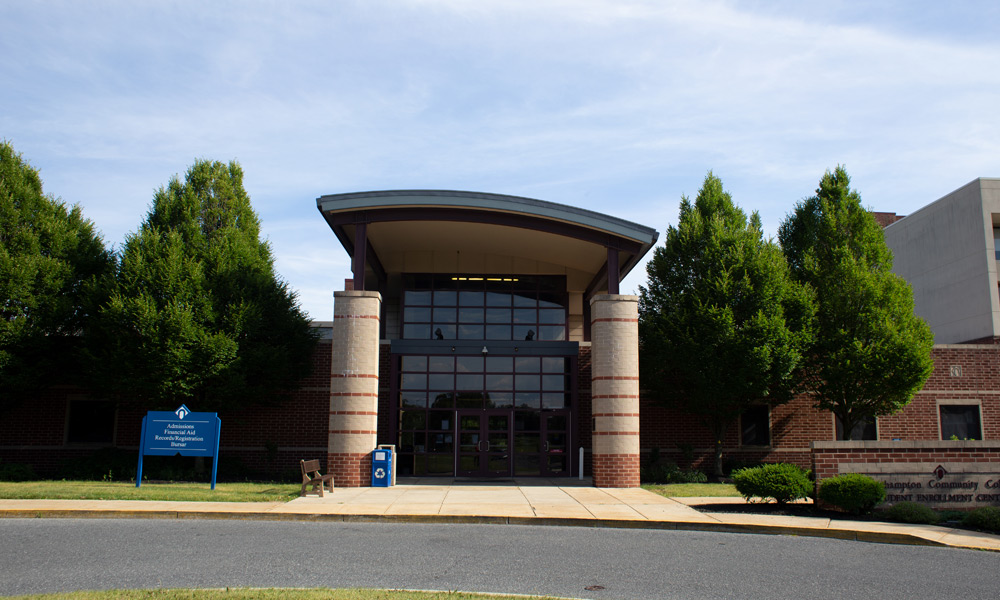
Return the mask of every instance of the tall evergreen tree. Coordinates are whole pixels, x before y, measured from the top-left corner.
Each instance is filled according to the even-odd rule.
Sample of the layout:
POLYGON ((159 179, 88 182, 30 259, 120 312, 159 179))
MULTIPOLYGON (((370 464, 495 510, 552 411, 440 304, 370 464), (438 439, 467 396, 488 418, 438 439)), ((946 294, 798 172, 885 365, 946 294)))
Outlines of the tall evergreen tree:
POLYGON ((289 388, 309 372, 315 337, 292 291, 276 277, 270 246, 259 238, 261 226, 242 183, 243 171, 237 163, 198 161, 189 169, 183 182, 175 177, 166 188, 158 190, 146 219, 137 232, 126 239, 116 277, 110 282, 111 298, 99 312, 86 338, 93 385, 119 400, 134 400, 148 406, 167 407, 190 401, 194 410, 222 410, 273 399, 276 392, 289 388))
POLYGON ((745 410, 756 404, 777 405, 788 401, 794 393, 795 373, 809 339, 813 306, 806 290, 792 281, 779 247, 764 238, 759 217, 755 212, 748 219, 713 174, 709 173, 694 202, 682 197, 678 227, 668 228, 663 247, 657 248, 647 266, 648 284, 639 291, 640 374, 643 388, 664 403, 701 418, 715 439, 714 474, 722 476, 722 442, 727 431, 745 410))
POLYGON ((0 145, 0 408, 9 405, 25 393, 63 379, 72 370, 74 341, 86 317, 85 298, 92 290, 90 283, 112 267, 112 257, 91 222, 83 217, 79 206, 68 207, 62 202, 44 194, 39 174, 13 148, 10 143, 3 141, 0 145))
POLYGON ((814 196, 799 203, 779 229, 779 239, 795 278, 813 288, 817 299, 816 338, 806 361, 805 384, 815 395, 817 407, 833 412, 840 420, 844 438, 850 440, 854 427, 868 419, 900 411, 923 386, 933 369, 930 353, 934 338, 926 323, 915 315, 911 289, 903 279, 891 272, 893 255, 885 243, 882 230, 870 213, 862 207, 860 195, 850 188, 850 180, 845 168, 838 166, 836 170, 825 173, 814 196))

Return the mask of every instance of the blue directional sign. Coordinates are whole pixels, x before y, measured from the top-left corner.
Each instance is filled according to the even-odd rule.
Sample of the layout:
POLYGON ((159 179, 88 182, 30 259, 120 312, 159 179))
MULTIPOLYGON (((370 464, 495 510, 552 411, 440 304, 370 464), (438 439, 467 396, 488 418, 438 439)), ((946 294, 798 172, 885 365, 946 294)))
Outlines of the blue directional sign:
POLYGON ((218 459, 218 452, 221 422, 216 413, 204 413, 192 412, 183 405, 174 411, 149 411, 143 419, 136 482, 136 487, 141 487, 143 457, 144 455, 213 457, 211 488, 215 490, 218 459))

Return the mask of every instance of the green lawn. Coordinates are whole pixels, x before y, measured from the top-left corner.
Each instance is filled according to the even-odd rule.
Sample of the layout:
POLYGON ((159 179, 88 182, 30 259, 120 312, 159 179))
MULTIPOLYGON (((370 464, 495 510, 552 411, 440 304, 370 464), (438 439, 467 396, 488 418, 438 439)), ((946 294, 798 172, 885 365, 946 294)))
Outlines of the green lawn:
POLYGON ((666 497, 741 497, 732 484, 714 483, 692 483, 688 484, 667 484, 663 485, 655 484, 643 484, 642 487, 647 490, 654 492, 666 497))
POLYGON ((133 483, 89 481, 44 480, 27 482, 0 482, 0 499, 83 499, 106 500, 208 501, 229 502, 284 502, 299 496, 300 487, 296 484, 278 483, 218 483, 214 491, 208 483, 144 483, 137 489, 133 483))
MULTIPOLYGON (((120 500, 195 501, 242 502, 284 502, 298 497, 300 488, 299 484, 277 483, 219 483, 214 491, 210 489, 209 483, 145 483, 138 489, 133 483, 88 481, 45 480, 28 482, 0 482, 0 499, 75 499, 120 500)), ((667 497, 740 497, 732 484, 674 484, 660 485, 644 484, 643 488, 667 497)))
POLYGON ((427 593, 422 592, 354 589, 221 589, 219 590, 125 590, 77 592, 54 594, 19 596, 11 597, 15 599, 49 600, 239 600, 431 600, 524 600, 525 596, 513 596, 448 592, 427 593))

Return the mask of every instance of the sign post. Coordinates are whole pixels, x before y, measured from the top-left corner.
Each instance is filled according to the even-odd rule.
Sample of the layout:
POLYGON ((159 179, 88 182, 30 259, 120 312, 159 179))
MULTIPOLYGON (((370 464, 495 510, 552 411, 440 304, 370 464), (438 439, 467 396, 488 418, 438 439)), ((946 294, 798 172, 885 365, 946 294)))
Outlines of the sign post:
POLYGON ((136 487, 141 487, 143 460, 143 455, 170 456, 176 455, 213 458, 211 481, 211 489, 215 490, 218 461, 218 452, 221 427, 221 421, 216 413, 200 413, 192 412, 183 405, 174 411, 149 411, 143 419, 141 433, 136 482, 136 487))

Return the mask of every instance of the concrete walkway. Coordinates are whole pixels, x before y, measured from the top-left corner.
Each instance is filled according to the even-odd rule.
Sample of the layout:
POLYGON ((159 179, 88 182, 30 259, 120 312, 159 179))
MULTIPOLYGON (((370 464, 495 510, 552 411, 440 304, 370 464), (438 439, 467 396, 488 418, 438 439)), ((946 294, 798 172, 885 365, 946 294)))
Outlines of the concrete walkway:
POLYGON ((693 506, 744 501, 732 498, 666 498, 638 488, 624 489, 593 488, 589 481, 545 480, 520 480, 484 483, 462 482, 451 479, 400 480, 396 486, 385 488, 339 488, 324 497, 305 497, 286 502, 255 503, 72 500, 0 500, 0 518, 65 517, 90 518, 206 518, 279 520, 378 521, 438 523, 450 522, 537 525, 559 525, 694 530, 811 536, 874 542, 945 546, 1000 551, 1000 536, 970 532, 946 527, 828 519, 698 511, 693 506))

